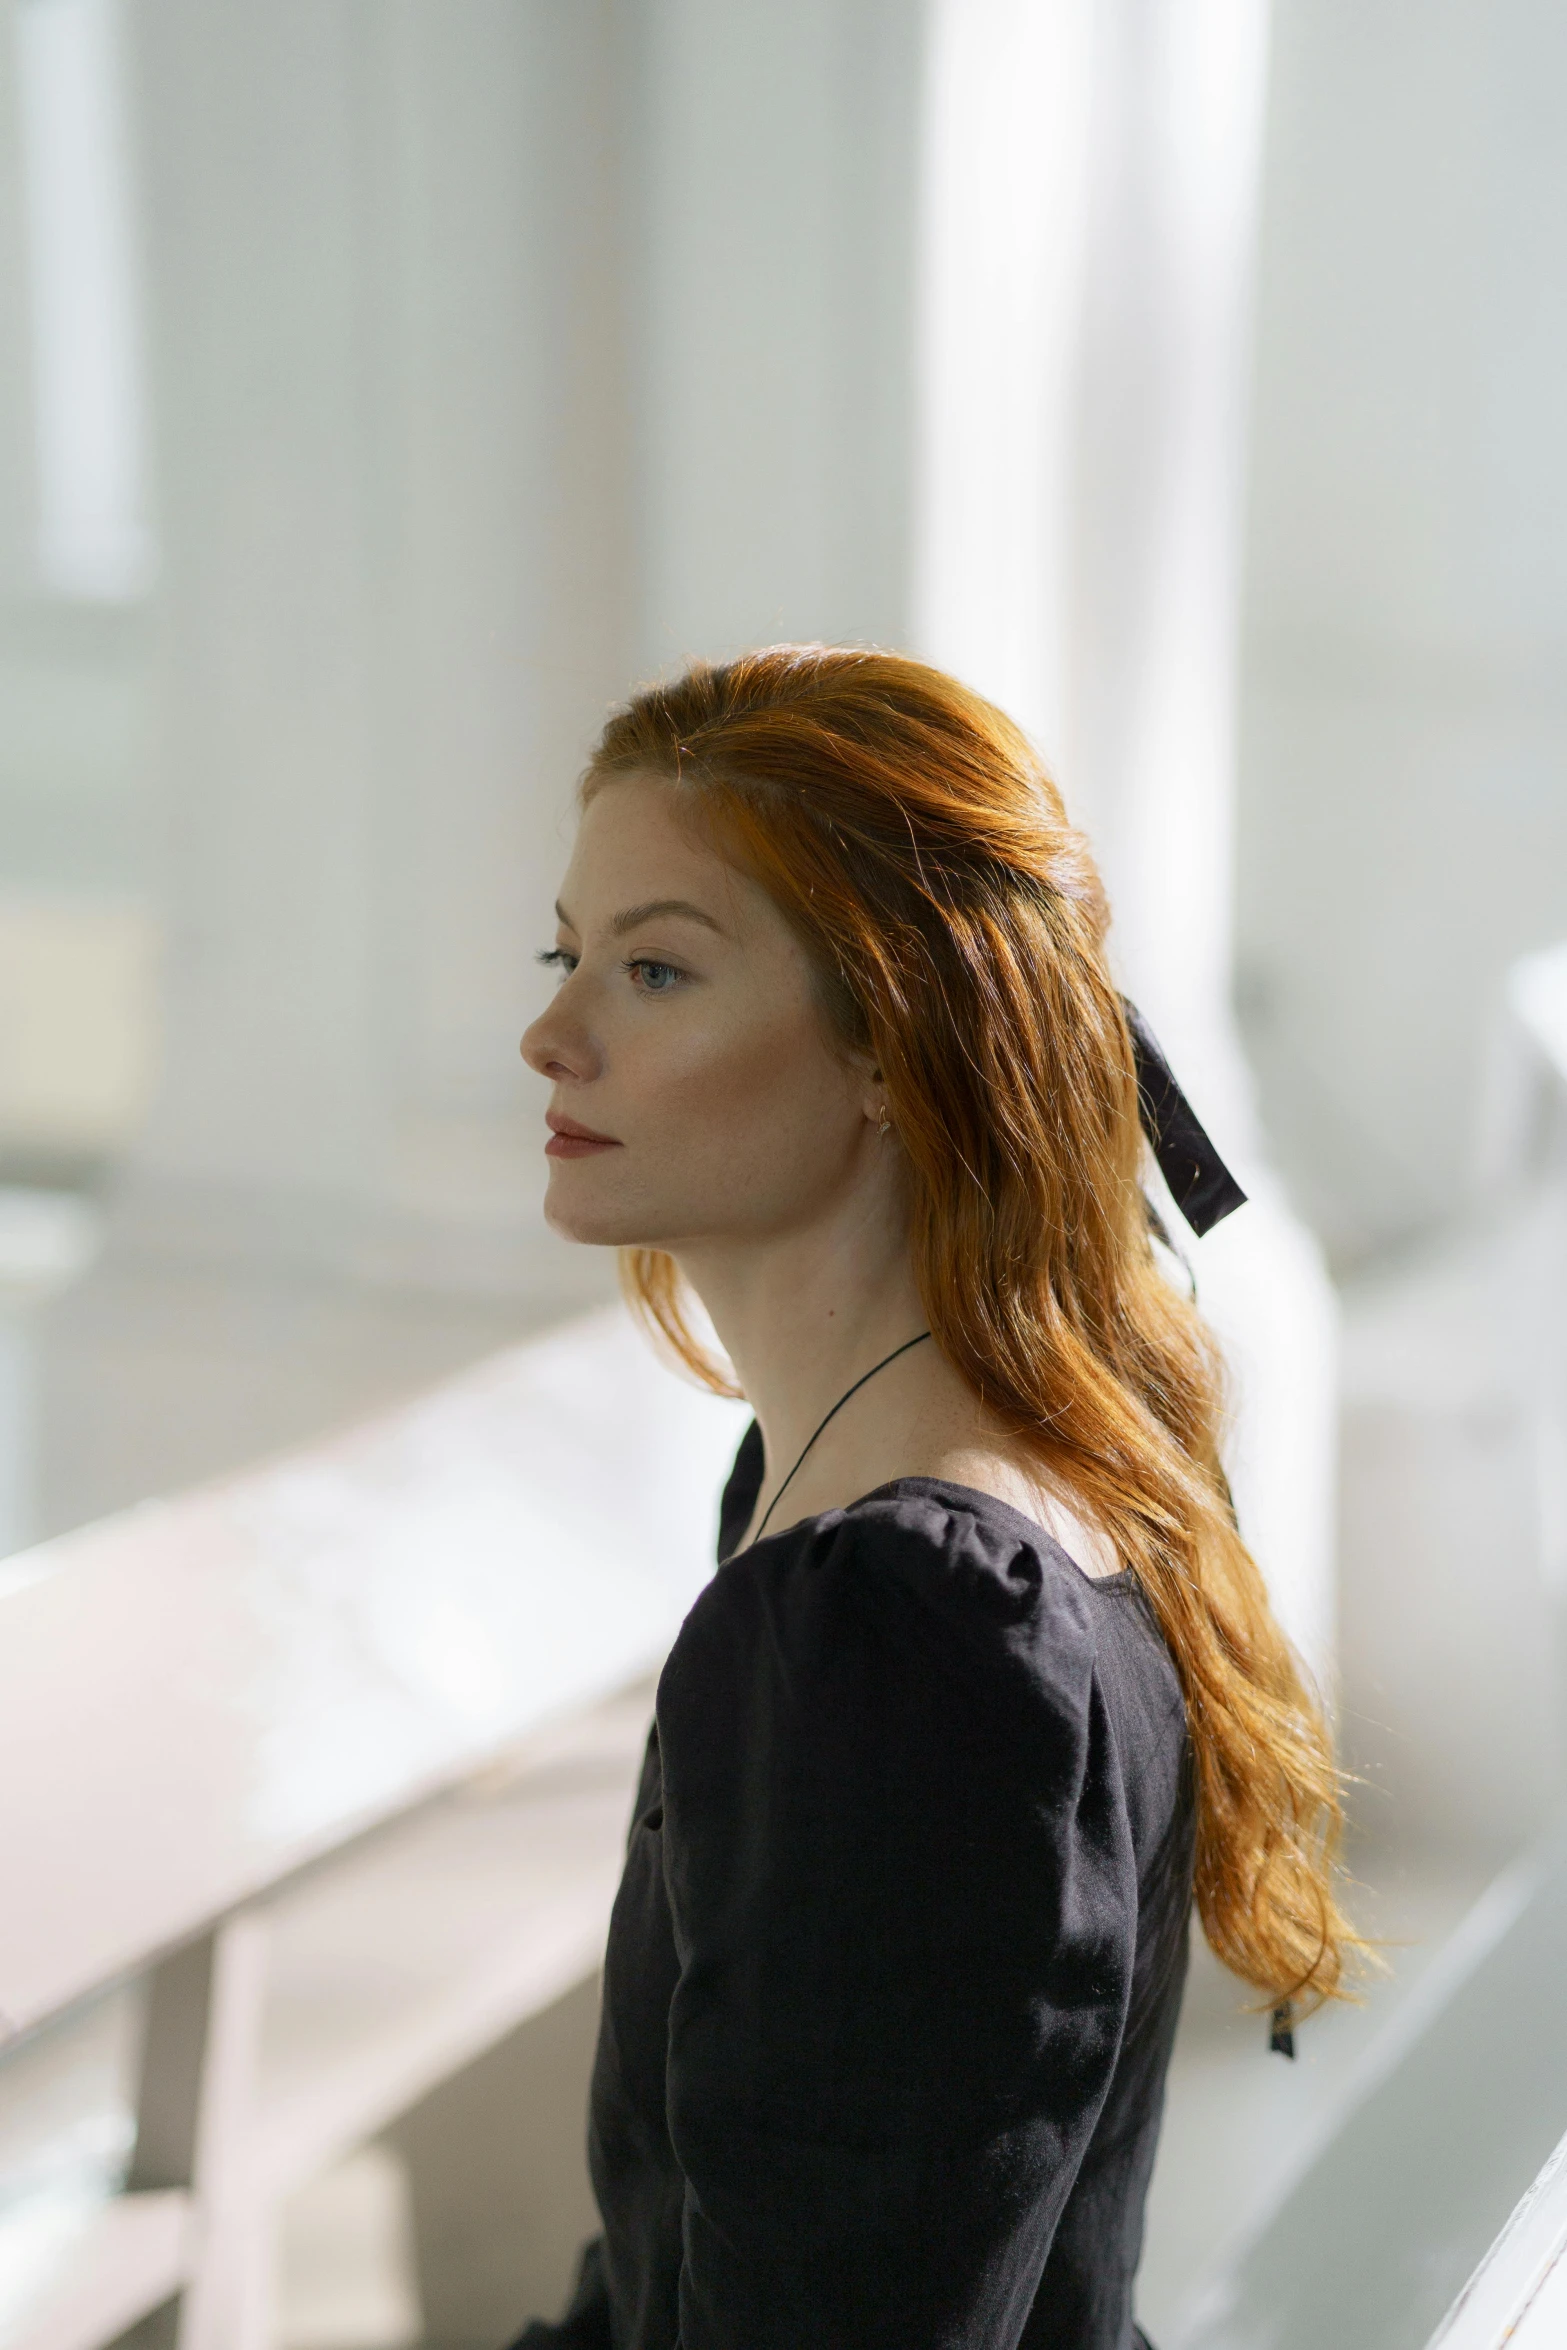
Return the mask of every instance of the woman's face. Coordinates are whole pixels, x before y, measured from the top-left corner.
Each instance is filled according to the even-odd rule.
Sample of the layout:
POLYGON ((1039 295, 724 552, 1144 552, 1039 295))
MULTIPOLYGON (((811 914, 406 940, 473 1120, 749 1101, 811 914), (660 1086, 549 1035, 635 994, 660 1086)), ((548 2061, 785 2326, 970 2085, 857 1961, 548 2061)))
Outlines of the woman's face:
POLYGON ((521 1041, 526 1063, 552 1083, 546 1218, 559 1233, 580 1242, 684 1248, 772 1239, 809 1228, 866 1186, 881 1190, 877 1123, 882 1093, 868 1064, 845 1055, 829 1034, 802 946, 769 897, 677 820, 677 786, 635 776, 600 785, 584 813, 557 907, 558 992, 521 1041))

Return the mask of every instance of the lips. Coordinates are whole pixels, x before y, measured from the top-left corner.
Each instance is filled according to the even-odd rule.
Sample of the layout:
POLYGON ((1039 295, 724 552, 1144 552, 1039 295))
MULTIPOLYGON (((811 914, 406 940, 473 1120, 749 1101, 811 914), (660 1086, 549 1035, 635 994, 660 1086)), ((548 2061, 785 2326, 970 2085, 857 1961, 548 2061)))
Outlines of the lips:
POLYGON ((546 1114, 546 1122, 552 1133, 545 1147, 546 1155, 558 1159, 590 1157, 622 1147, 617 1139, 599 1133, 557 1112, 551 1111, 546 1114))

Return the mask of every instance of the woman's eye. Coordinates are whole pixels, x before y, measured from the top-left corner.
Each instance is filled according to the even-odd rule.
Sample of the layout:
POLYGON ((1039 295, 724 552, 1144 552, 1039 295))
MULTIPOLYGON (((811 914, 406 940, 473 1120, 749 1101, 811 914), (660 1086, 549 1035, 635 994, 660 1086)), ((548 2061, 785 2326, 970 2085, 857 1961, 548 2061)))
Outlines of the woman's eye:
POLYGON ((642 992, 657 994, 668 992, 677 984, 682 975, 676 966, 644 958, 634 958, 624 966, 635 984, 642 992))
POLYGON ((576 969, 579 958, 568 950, 561 948, 540 951, 536 959, 542 966, 555 969, 563 979, 576 969))

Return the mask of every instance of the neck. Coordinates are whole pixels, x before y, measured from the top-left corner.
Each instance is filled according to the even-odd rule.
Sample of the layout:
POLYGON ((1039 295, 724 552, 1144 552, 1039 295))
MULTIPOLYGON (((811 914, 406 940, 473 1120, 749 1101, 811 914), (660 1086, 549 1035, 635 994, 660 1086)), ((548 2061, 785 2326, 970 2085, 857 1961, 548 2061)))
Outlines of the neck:
POLYGON ((712 1245, 679 1252, 680 1268, 700 1298, 761 1426, 769 1467, 769 1489, 783 1476, 836 1398, 883 1357, 927 1327, 900 1222, 861 1205, 805 1230, 743 1245, 712 1245))

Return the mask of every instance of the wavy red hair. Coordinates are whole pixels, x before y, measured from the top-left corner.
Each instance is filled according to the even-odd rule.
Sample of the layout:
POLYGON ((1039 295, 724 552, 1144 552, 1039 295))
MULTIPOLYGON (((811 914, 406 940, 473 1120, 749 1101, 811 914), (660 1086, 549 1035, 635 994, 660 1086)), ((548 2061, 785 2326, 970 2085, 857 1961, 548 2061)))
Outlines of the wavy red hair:
MULTIPOLYGON (((825 1013, 844 1045, 873 1056, 908 1167, 913 1262, 935 1340, 994 1417, 1080 1500, 1139 1578, 1174 1658, 1186 1696, 1199 1802, 1195 1899, 1210 1943, 1226 1965, 1269 1998, 1311 2007, 1341 1992, 1353 1936, 1338 1906, 1334 1856, 1342 1815, 1325 1719, 1233 1520, 1220 1461, 1223 1365, 1194 1304, 1169 1282, 1151 1245, 1131 1040, 1104 949, 1109 913, 1091 854, 1027 739, 1001 712, 948 676, 904 656, 853 648, 778 645, 644 690, 610 720, 582 782, 585 798, 606 778, 643 774, 677 781, 706 837, 766 890, 797 930, 819 974, 825 1013)), ((656 1331, 708 1385, 734 1390, 689 1331, 677 1268, 661 1251, 626 1252, 627 1290, 656 1331)))

